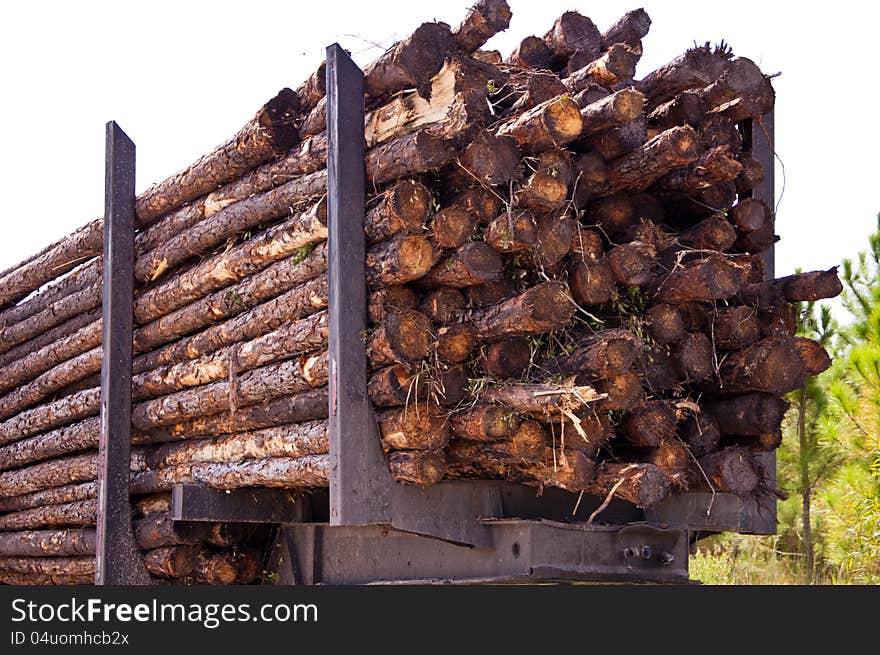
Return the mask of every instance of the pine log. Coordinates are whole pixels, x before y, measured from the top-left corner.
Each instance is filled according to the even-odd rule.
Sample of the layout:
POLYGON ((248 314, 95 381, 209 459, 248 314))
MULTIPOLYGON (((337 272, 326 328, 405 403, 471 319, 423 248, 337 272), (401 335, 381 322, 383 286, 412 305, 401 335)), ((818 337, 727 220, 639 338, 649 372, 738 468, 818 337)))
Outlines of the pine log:
POLYGON ((467 382, 467 376, 464 370, 458 366, 433 371, 431 375, 413 374, 401 365, 394 365, 375 372, 371 377, 368 384, 368 393, 374 406, 381 408, 404 406, 426 401, 445 406, 454 405, 463 399, 467 382))
POLYGON ((477 330, 471 322, 464 322, 448 326, 443 326, 437 329, 435 348, 436 354, 441 361, 450 364, 458 364, 464 362, 478 345, 478 337, 477 330))
POLYGON ((715 372, 715 353, 712 342, 709 337, 701 332, 688 332, 672 346, 673 361, 676 371, 683 382, 698 382, 710 379, 715 372))
POLYGON ((149 224, 171 210, 195 199, 242 175, 267 160, 285 152, 295 144, 297 139, 294 120, 300 107, 299 98, 292 90, 285 88, 260 109, 255 117, 228 141, 184 170, 153 186, 137 198, 135 209, 140 224, 149 224))
POLYGON ((326 91, 326 62, 321 62, 317 69, 297 88, 296 93, 299 98, 302 112, 308 112, 313 108, 321 98, 325 97, 326 91))
POLYGON ((431 194, 428 188, 414 180, 404 180, 393 185, 380 196, 378 201, 368 212, 364 223, 367 242, 373 244, 383 241, 399 233, 417 233, 423 230, 431 208, 431 194))
POLYGON ((482 46, 495 34, 507 29, 512 15, 506 0, 478 0, 469 10, 467 15, 460 25, 453 31, 453 36, 459 48, 464 52, 472 53, 482 46))
POLYGON ((502 379, 521 378, 526 372, 530 366, 532 354, 528 339, 524 337, 514 337, 489 344, 484 347, 480 360, 480 367, 489 374, 502 379))
POLYGON ((641 402, 644 396, 641 379, 638 374, 630 372, 598 380, 595 385, 598 392, 605 396, 599 404, 599 410, 604 411, 629 410, 641 402))
POLYGON ((553 52, 544 40, 532 35, 523 39, 518 46, 507 59, 507 63, 520 67, 536 69, 549 69, 553 61, 553 52))
POLYGON ((774 280, 771 284, 778 288, 788 302, 809 302, 836 297, 842 292, 843 288, 837 273, 837 266, 824 271, 815 271, 795 274, 774 280))
POLYGON ((708 44, 690 49, 667 64, 649 74, 638 83, 638 87, 648 98, 653 106, 670 99, 682 91, 693 88, 705 87, 719 77, 729 65, 731 54, 723 45, 713 49, 708 44))
POLYGON ((144 564, 151 575, 163 578, 181 578, 190 575, 196 566, 200 547, 196 545, 177 545, 151 549, 144 554, 144 564))
POLYGON ((97 513, 97 499, 90 499, 61 504, 50 505, 8 513, 0 517, 0 531, 13 531, 52 527, 83 527, 95 525, 97 513))
POLYGON ((450 428, 449 421, 438 409, 416 404, 412 407, 387 410, 377 416, 383 447, 387 450, 436 450, 445 446, 450 436, 450 428))
POLYGON ((736 294, 741 287, 741 271, 722 256, 713 255, 704 259, 689 263, 675 269, 662 281, 657 292, 657 299, 661 301, 676 304, 694 301, 709 301, 726 299, 736 294))
POLYGON ((205 541, 212 545, 220 547, 229 547, 238 545, 245 541, 250 532, 250 524, 244 523, 230 523, 223 522, 212 524, 210 532, 205 541))
POLYGON ((568 187, 565 182, 547 172, 537 171, 532 174, 518 190, 516 196, 516 202, 519 207, 539 213, 545 213, 560 208, 565 204, 568 194, 568 187))
POLYGON ((239 408, 233 414, 227 411, 203 417, 192 418, 167 426, 152 428, 147 432, 137 432, 133 434, 132 442, 138 444, 157 443, 202 437, 211 437, 243 431, 254 430, 327 418, 328 410, 327 387, 287 396, 281 396, 267 402, 239 408))
POLYGON ((256 486, 279 488, 306 488, 327 487, 329 483, 329 455, 310 455, 298 458, 268 458, 229 463, 190 463, 177 466, 140 472, 133 476, 131 486, 133 493, 148 493, 170 489, 173 485, 183 483, 195 483, 222 490, 256 486))
POLYGON ((578 136, 587 137, 619 126, 637 119, 642 113, 644 106, 645 98, 641 93, 633 89, 622 89, 583 107, 580 111, 582 119, 582 130, 578 136))
POLYGON ((519 467, 527 476, 536 480, 540 485, 558 487, 571 492, 578 492, 586 489, 594 478, 596 473, 595 463, 578 450, 568 449, 555 456, 552 448, 545 448, 544 453, 540 461, 533 463, 524 463, 519 467))
POLYGON ((607 178, 607 169, 605 161, 601 156, 595 153, 587 153, 577 157, 574 163, 573 170, 574 178, 572 195, 576 208, 583 208, 592 197, 604 184, 607 178))
POLYGON ((718 113, 734 122, 738 122, 750 119, 758 119, 772 110, 775 104, 775 92, 769 77, 764 77, 762 83, 756 88, 751 89, 747 94, 720 105, 711 111, 718 113))
POLYGON ((621 426, 622 433, 632 445, 640 447, 655 447, 674 438, 676 427, 676 416, 671 406, 666 402, 659 400, 649 400, 631 410, 621 426))
POLYGON ((518 289, 516 282, 509 278, 505 277, 497 280, 467 287, 463 290, 470 308, 479 309, 485 308, 499 303, 517 295, 518 289))
POLYGON ((93 481, 83 483, 64 485, 24 494, 0 498, 0 512, 7 512, 40 507, 46 505, 59 504, 89 499, 97 497, 97 484, 93 481))
POLYGON ((823 346, 818 342, 811 339, 800 337, 795 337, 793 341, 802 358, 805 375, 809 377, 818 375, 828 369, 831 365, 831 358, 823 346))
POLYGON ((93 576, 95 571, 95 559, 91 557, 79 557, 69 556, 67 557, 0 557, 0 571, 7 573, 56 575, 61 576, 93 576))
MULTIPOLYGON (((405 285, 393 285, 379 290, 371 294, 368 299, 368 315, 370 323, 381 323, 388 314, 396 311, 413 309, 417 309, 418 298, 415 292, 405 285)), ((420 310, 430 315, 422 305, 420 310)))
POLYGON ((442 325, 452 323, 462 316, 466 308, 466 301, 464 295, 457 289, 446 287, 439 288, 429 291, 423 296, 419 307, 422 313, 429 317, 433 322, 442 325))
POLYGON ((378 98, 405 88, 415 88, 426 100, 431 98, 431 80, 441 69, 447 56, 455 47, 452 33, 447 25, 440 23, 423 23, 410 36, 396 44, 365 69, 365 94, 372 98, 378 98))
POLYGON ((537 239, 537 226, 533 215, 528 210, 512 209, 504 213, 489 222, 484 230, 483 235, 484 241, 500 253, 512 253, 527 250, 535 244, 537 239))
POLYGON ((437 249, 457 249, 470 240, 473 235, 477 222, 470 212, 457 205, 453 205, 444 208, 437 212, 431 220, 430 229, 430 239, 437 249))
POLYGON ((445 473, 446 467, 445 458, 442 451, 422 451, 410 450, 392 452, 389 456, 389 466, 396 481, 415 485, 424 486, 434 484, 440 481, 445 473))
POLYGON ((659 303, 649 307, 645 315, 647 328, 653 340, 662 345, 670 344, 680 339, 684 334, 684 325, 680 312, 671 304, 659 303))
POLYGON ((620 193, 599 200, 588 207, 585 213, 587 218, 591 223, 595 223, 605 234, 616 234, 625 232, 638 223, 639 218, 636 213, 636 207, 634 198, 628 194, 620 193))
POLYGON ((450 206, 461 207, 470 213, 478 223, 482 224, 498 215, 501 211, 503 204, 503 200, 495 191, 479 186, 474 186, 461 192, 453 197, 450 206))
POLYGON ((504 113, 509 116, 519 114, 544 102, 567 92, 567 88, 557 75, 549 72, 542 72, 530 70, 523 70, 513 72, 496 94, 493 94, 493 99, 498 95, 498 103, 505 107, 509 106, 504 113))
POLYGON ((586 88, 592 83, 596 83, 611 89, 622 83, 632 79, 635 74, 637 64, 641 56, 641 47, 632 48, 622 43, 617 43, 608 48, 603 54, 566 78, 564 83, 573 92, 577 92, 586 88))
POLYGON ((151 514, 166 513, 171 511, 171 494, 167 493, 159 493, 141 497, 132 503, 133 514, 138 517, 143 517, 151 514))
POLYGON ((502 262, 498 253, 485 242, 475 241, 465 244, 445 257, 422 278, 418 283, 428 287, 446 286, 456 288, 460 288, 497 280, 502 274, 502 262))
POLYGON ((562 95, 545 102, 506 122, 499 127, 496 133, 500 135, 510 135, 516 140, 523 153, 536 153, 563 145, 576 139, 581 134, 583 123, 578 107, 568 96, 562 95))
POLYGON ((657 447, 642 449, 638 456, 644 462, 655 465, 669 480, 672 486, 685 492, 689 487, 688 480, 688 472, 692 459, 687 447, 683 442, 677 439, 662 442, 657 447))
POLYGON ((416 362, 427 357, 434 335, 433 327, 425 315, 415 310, 406 310, 390 313, 370 336, 366 345, 368 359, 373 366, 378 367, 398 363, 416 362))
POLYGON ((481 401, 498 403, 521 414, 525 414, 544 421, 557 420, 562 417, 562 410, 573 412, 588 407, 592 403, 602 399, 602 395, 592 387, 587 385, 575 386, 571 384, 509 384, 486 387, 480 394, 481 401))
POLYGON ((0 368, 3 368, 37 350, 44 348, 50 344, 74 333, 97 320, 101 317, 101 308, 97 307, 72 318, 10 349, 4 353, 0 354, 0 368))
POLYGON ((737 194, 742 197, 748 195, 751 190, 758 186, 764 180, 764 169, 762 164, 758 161, 748 152, 743 152, 739 154, 739 159, 742 169, 735 182, 737 194))
POLYGON ((24 494, 71 483, 95 480, 97 476, 97 458, 94 453, 59 459, 55 459, 22 468, 0 473, 0 497, 6 497, 24 494))
POLYGON ((801 387, 807 373, 801 353, 795 341, 789 337, 782 335, 769 337, 750 345, 741 350, 730 353, 721 364, 720 375, 724 390, 729 393, 756 391, 779 394, 787 393, 801 387))
POLYGON ((192 571, 192 579, 196 584, 228 586, 235 583, 238 573, 238 564, 234 553, 226 551, 227 552, 212 553, 203 549, 197 554, 195 565, 192 571))
POLYGON ((707 411, 701 411, 697 414, 692 414, 685 419, 679 435, 694 457, 699 458, 709 454, 717 450, 721 441, 721 434, 719 426, 713 415, 707 411))
POLYGON ((552 281, 537 285, 517 296, 491 307, 473 312, 471 319, 477 330, 480 340, 490 342, 512 337, 544 333, 565 327, 572 320, 575 308, 569 300, 567 287, 563 282, 552 281))
POLYGON ((497 405, 479 403, 471 407, 451 415, 451 428, 453 436, 459 439, 483 441, 493 441, 507 438, 514 434, 519 428, 522 420, 517 414, 497 405))
POLYGON ((562 263, 565 257, 571 250, 578 233, 578 222, 566 214, 559 216, 551 214, 536 218, 538 229, 536 242, 532 250, 533 265, 537 270, 556 271, 562 263))
POLYGON ((0 534, 0 556, 15 557, 62 557, 88 555, 95 555, 95 529, 77 529, 75 530, 61 530, 27 531, 0 534))
POLYGON ((263 569, 262 555, 261 551, 253 548, 240 549, 236 554, 238 559, 237 566, 236 584, 252 584, 260 574, 263 569))
POLYGON ((565 11, 554 23, 543 39, 548 45, 552 51, 554 68, 560 69, 576 51, 580 51, 585 58, 594 59, 599 56, 601 45, 601 35, 592 20, 574 11, 565 11))
POLYGON ((599 332, 585 339, 570 353, 547 365, 555 372, 570 375, 583 375, 601 379, 623 374, 631 370, 641 351, 639 340, 629 331, 621 329, 612 329, 599 332))
POLYGON ((649 32, 651 20, 644 9, 639 8, 626 13, 601 35, 602 41, 602 49, 605 50, 615 43, 623 43, 632 46, 639 45, 641 41, 649 32))
POLYGON ((730 249, 736 241, 737 234, 730 222, 722 214, 716 214, 680 232, 676 238, 679 243, 683 246, 697 250, 712 250, 723 252, 730 249))
POLYGON ((606 462, 596 472, 595 478, 586 490, 590 493, 598 496, 605 497, 611 494, 644 509, 651 509, 668 496, 670 492, 670 482, 668 478, 659 468, 652 464, 631 464, 606 462))
POLYGON ((366 277, 368 286, 374 289, 392 285, 405 283, 425 276, 438 261, 440 254, 428 238, 420 235, 399 235, 391 240, 377 245, 369 250, 366 257, 366 277))
POLYGON ((606 161, 617 159, 634 151, 648 141, 648 134, 645 122, 641 117, 624 123, 619 126, 594 135, 588 138, 589 146, 606 161))
POLYGON ((582 307, 587 307, 606 304, 616 296, 616 280, 611 266, 604 258, 591 262, 586 261, 582 258, 576 258, 569 270, 569 283, 574 300, 582 307))
POLYGON ((751 456, 747 450, 737 447, 728 447, 699 459, 700 473, 694 475, 694 479, 706 481, 703 477, 707 478, 713 490, 733 493, 739 495, 748 495, 756 489, 760 480, 751 456))
POLYGON ((152 469, 177 466, 193 463, 234 463, 246 460, 279 457, 297 458, 309 455, 321 455, 330 452, 326 420, 318 420, 220 436, 210 439, 189 440, 142 449, 142 457, 147 468, 152 469))
POLYGON ((657 192, 664 193, 688 195, 700 190, 717 184, 734 180, 743 168, 727 145, 720 145, 709 149, 699 159, 687 166, 673 170, 663 176, 655 183, 654 188, 657 192))
POLYGON ((640 287, 648 285, 654 278, 658 260, 656 250, 652 245, 639 241, 635 241, 615 246, 606 253, 605 258, 611 269, 618 284, 629 287, 640 287))
POLYGON ((741 160, 742 152, 743 138, 735 123, 726 117, 716 114, 711 114, 699 127, 699 132, 702 143, 708 149, 724 146, 740 161, 740 166, 744 166, 741 160))
POLYGON ((456 159, 446 179, 448 187, 455 189, 465 188, 474 184, 491 187, 505 184, 521 175, 519 148, 516 140, 510 136, 497 135, 481 129, 470 143, 456 159))
POLYGON ((698 159, 702 153, 702 145, 696 132, 689 126, 680 126, 668 130, 657 135, 635 151, 608 165, 606 182, 599 193, 603 195, 609 195, 624 190, 643 191, 653 184, 661 176, 678 167, 685 166, 698 159))
POLYGON ((712 338, 716 348, 723 350, 737 350, 753 343, 762 337, 762 329, 756 310, 748 306, 734 306, 736 307, 719 308, 713 317, 712 324, 712 338))

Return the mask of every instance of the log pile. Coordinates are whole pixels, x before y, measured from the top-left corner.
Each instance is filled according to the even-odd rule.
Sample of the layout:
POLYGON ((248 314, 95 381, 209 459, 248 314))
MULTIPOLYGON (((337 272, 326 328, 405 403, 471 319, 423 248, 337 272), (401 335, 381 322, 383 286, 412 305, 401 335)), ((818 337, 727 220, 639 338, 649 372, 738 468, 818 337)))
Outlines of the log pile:
MULTIPOLYGON (((772 209, 750 195, 764 171, 743 145, 742 121, 756 121, 774 107, 771 81, 754 63, 721 47, 697 46, 638 81, 633 78, 651 20, 643 10, 631 11, 603 32, 578 12, 565 12, 542 37, 528 36, 508 58, 480 48, 511 19, 505 0, 480 0, 457 28, 426 22, 366 68, 367 253, 369 394, 391 473, 399 483, 426 485, 453 478, 501 478, 652 507, 672 492, 699 487, 751 496, 767 489, 758 453, 778 447, 785 395, 830 365, 822 346, 795 336, 794 302, 832 297, 842 290, 834 269, 766 281, 761 254, 775 242, 772 209)), ((254 581, 259 573, 261 534, 229 524, 188 531, 168 519, 168 491, 182 481, 222 489, 262 486, 309 490, 328 486, 327 146, 324 66, 296 90, 284 89, 226 144, 137 198, 132 484, 135 533, 153 577, 221 585, 254 581)), ((98 219, 0 276, 0 582, 48 584, 85 581, 92 575, 100 398, 102 219, 98 219)))

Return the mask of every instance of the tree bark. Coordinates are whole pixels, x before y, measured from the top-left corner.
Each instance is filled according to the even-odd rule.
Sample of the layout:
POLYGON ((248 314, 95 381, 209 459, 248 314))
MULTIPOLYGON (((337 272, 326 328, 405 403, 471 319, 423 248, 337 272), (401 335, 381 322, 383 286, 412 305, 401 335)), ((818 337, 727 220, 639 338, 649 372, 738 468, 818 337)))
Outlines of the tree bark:
POLYGON ((645 121, 639 117, 608 130, 594 135, 588 138, 589 146, 606 161, 612 161, 632 152, 648 141, 648 134, 645 121))
POLYGON ((141 497, 132 503, 133 512, 134 516, 141 518, 151 514, 167 513, 171 511, 171 493, 159 493, 141 497))
POLYGON ((641 41, 649 32, 651 20, 647 13, 641 8, 626 13, 601 35, 603 51, 616 43, 623 43, 632 46, 639 45, 641 41))
POLYGON ((513 337, 544 333, 562 328, 569 324, 574 315, 574 307, 568 297, 568 288, 563 282, 551 281, 534 286, 517 296, 491 307, 474 312, 471 319, 481 340, 490 342, 513 337))
POLYGON ((623 89, 584 106, 580 111, 582 119, 582 127, 580 136, 586 137, 597 134, 633 121, 640 117, 644 108, 645 98, 641 93, 633 89, 623 89))
POLYGON ((638 447, 656 447, 674 438, 676 429, 676 417, 672 408, 668 403, 658 400, 651 400, 641 404, 631 410, 622 425, 622 433, 631 444, 638 447))
POLYGON ((636 464, 616 463, 605 462, 596 472, 595 478, 586 490, 590 493, 604 498, 610 494, 644 509, 651 509, 668 496, 671 490, 669 478, 655 465, 647 463, 636 464))
POLYGON ((694 478, 706 484, 703 474, 714 490, 732 493, 739 495, 748 495, 756 489, 760 480, 753 464, 752 458, 748 451, 739 447, 729 447, 698 459, 702 475, 695 473, 694 478))
POLYGON ((538 228, 537 239, 532 251, 533 266, 538 270, 553 272, 560 267, 565 257, 572 249, 579 227, 577 221, 567 215, 558 216, 551 214, 536 218, 538 228))
POLYGON ((46 505, 59 504, 95 498, 97 494, 97 486, 95 481, 84 482, 84 483, 65 485, 34 492, 4 498, 0 498, 0 512, 8 512, 39 507, 46 505))
POLYGON ((144 554, 144 562, 149 573, 154 576, 162 578, 181 578, 190 575, 195 568, 200 549, 199 545, 177 545, 151 549, 144 554))
POLYGON ((433 371, 430 375, 412 373, 400 364, 376 371, 371 377, 368 384, 368 393, 374 407, 383 408, 413 405, 426 402, 444 406, 455 405, 463 399, 466 393, 467 375, 463 368, 457 366, 433 371))
POLYGON ((707 408, 698 413, 691 415, 685 420, 680 433, 681 438, 695 458, 700 458, 717 450, 721 441, 721 435, 719 425, 707 408))
POLYGON ((641 56, 641 47, 633 48, 625 44, 617 43, 608 48, 603 54, 580 69, 568 76, 565 80, 567 87, 573 92, 581 91, 593 83, 599 84, 609 89, 613 89, 619 84, 634 79, 636 67, 641 56))
POLYGON ((485 242, 475 241, 465 244, 445 257, 425 275, 419 280, 419 284, 429 288, 443 286, 459 288, 495 281, 502 275, 502 260, 496 251, 485 242))
POLYGON ((8 513, 0 517, 0 531, 14 531, 53 527, 81 527, 94 526, 96 522, 97 510, 97 499, 91 499, 62 504, 50 505, 8 513))
POLYGON ((527 415, 543 421, 558 420, 563 417, 562 410, 573 412, 589 407, 593 403, 601 399, 601 395, 593 387, 584 385, 579 386, 554 384, 509 384, 486 387, 480 394, 481 401, 498 403, 521 414, 527 415))
POLYGON ((653 107, 689 89, 707 86, 720 76, 729 65, 731 54, 723 45, 712 50, 707 42, 707 45, 693 48, 648 75, 638 83, 638 88, 648 97, 653 107))
POLYGON ((489 374, 503 379, 521 378, 529 368, 532 356, 530 345, 528 339, 524 337, 515 337, 488 344, 484 347, 480 361, 481 368, 489 374))
POLYGON ((79 557, 69 556, 67 557, 0 557, 0 571, 7 573, 56 575, 61 576, 93 576, 95 571, 95 559, 91 557, 79 557))
POLYGON ((743 168, 730 150, 729 146, 721 145, 709 149, 699 159, 687 166, 673 170, 661 177, 654 185, 654 189, 659 193, 664 193, 686 195, 692 194, 701 189, 736 179, 743 168))
POLYGON ((369 210, 365 219, 365 231, 368 243, 374 244, 386 240, 399 233, 418 233, 424 229, 431 207, 431 193, 427 187, 414 180, 404 180, 395 184, 380 195, 377 203, 369 210))
POLYGON ((741 272, 721 255, 713 255, 704 259, 686 264, 672 271, 661 283, 657 292, 657 300, 674 304, 696 301, 708 302, 730 298, 739 291, 741 284, 741 272))
POLYGON ((599 56, 601 47, 601 35, 592 20, 575 11, 565 11, 554 23, 543 39, 549 46, 553 55, 554 69, 562 68, 568 60, 576 51, 580 51, 581 55, 593 59, 599 56))
POLYGON ((387 450, 438 450, 447 444, 450 434, 449 421, 438 408, 420 405, 411 407, 387 410, 377 416, 383 447, 387 450))
POLYGON ((203 549, 197 556, 195 565, 192 574, 193 581, 198 584, 227 586, 235 583, 238 576, 238 564, 235 554, 229 551, 213 553, 203 549))
POLYGON ((0 555, 11 557, 63 557, 95 554, 95 529, 78 529, 76 530, 60 530, 28 531, 0 534, 0 555))
POLYGON ((478 0, 478 2, 470 8, 467 15, 460 25, 453 32, 453 36, 458 47, 464 52, 471 53, 478 49, 497 33, 507 29, 512 15, 506 0, 478 0))
POLYGON ((800 387, 807 374, 802 356, 795 341, 789 337, 781 335, 763 339, 741 350, 730 353, 721 365, 720 373, 724 391, 728 393, 759 391, 782 395, 800 387))
POLYGON ((495 132, 499 135, 509 135, 515 138, 522 152, 533 154, 569 143, 579 137, 582 131, 583 121, 577 105, 566 94, 547 101, 504 123, 495 132))
POLYGON ((73 483, 95 480, 97 476, 97 459, 96 454, 90 453, 61 459, 56 459, 13 470, 0 473, 0 497, 5 497, 26 494, 48 488, 73 483))
POLYGON ((626 373, 631 370, 643 347, 631 332, 621 329, 609 329, 597 333, 585 339, 569 354, 547 364, 549 370, 569 375, 585 375, 594 378, 606 378, 626 373))
POLYGON ((482 441, 492 441, 509 438, 519 429, 522 419, 515 413, 504 407, 482 403, 478 403, 467 409, 453 414, 451 418, 451 427, 453 436, 458 439, 482 441))

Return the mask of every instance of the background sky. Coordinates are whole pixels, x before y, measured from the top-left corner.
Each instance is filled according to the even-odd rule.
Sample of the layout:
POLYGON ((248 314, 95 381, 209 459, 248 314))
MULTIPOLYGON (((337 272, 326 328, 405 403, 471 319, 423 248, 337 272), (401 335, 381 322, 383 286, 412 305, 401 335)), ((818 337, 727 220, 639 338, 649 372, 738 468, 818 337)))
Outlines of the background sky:
MULTIPOLYGON (((430 4, 389 0, 302 2, 241 1, 59 2, 4 2, 0 11, 0 125, 4 125, 0 169, 4 232, 0 244, 0 270, 14 264, 102 213, 103 205, 105 121, 116 120, 138 145, 138 192, 184 167, 235 133, 267 99, 284 86, 295 88, 319 65, 326 45, 338 41, 363 65, 425 21, 442 20, 456 27, 474 0, 436 0, 430 4)), ((831 267, 864 247, 880 210, 878 100, 875 7, 863 2, 797 3, 745 0, 718 2, 702 1, 643 2, 653 21, 638 72, 640 78, 696 43, 727 41, 736 54, 753 59, 767 73, 783 73, 776 80, 776 149, 785 171, 777 164, 778 221, 777 274, 831 267)), ((602 31, 640 2, 577 3, 572 0, 508 0, 513 12, 510 28, 487 44, 507 55, 525 35, 543 35, 562 12, 571 8, 591 17, 602 31)))

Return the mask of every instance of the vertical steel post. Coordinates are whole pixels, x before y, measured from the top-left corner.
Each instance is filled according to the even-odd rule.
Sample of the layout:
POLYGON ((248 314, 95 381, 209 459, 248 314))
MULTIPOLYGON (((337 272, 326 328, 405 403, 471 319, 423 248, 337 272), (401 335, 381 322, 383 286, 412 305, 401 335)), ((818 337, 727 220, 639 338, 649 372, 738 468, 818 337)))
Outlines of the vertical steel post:
MULTIPOLYGON (((774 147, 775 131, 774 111, 772 111, 759 120, 751 120, 751 154, 764 168, 764 177, 761 183, 752 190, 752 197, 764 202, 771 210, 775 210, 775 151, 774 147)), ((775 245, 762 254, 765 263, 767 279, 773 279, 775 275, 775 245)))
POLYGON ((131 398, 133 312, 133 274, 135 178, 135 145, 114 121, 109 121, 106 127, 105 202, 103 262, 103 355, 101 375, 101 417, 99 442, 96 571, 95 582, 99 585, 148 584, 150 580, 132 531, 129 489, 130 476, 131 398))
POLYGON ((378 430, 367 393, 367 362, 363 336, 367 326, 367 305, 365 275, 365 239, 363 227, 365 214, 364 75, 338 43, 327 47, 326 73, 328 154, 329 336, 330 525, 360 525, 391 521, 392 482, 378 436, 378 430))

